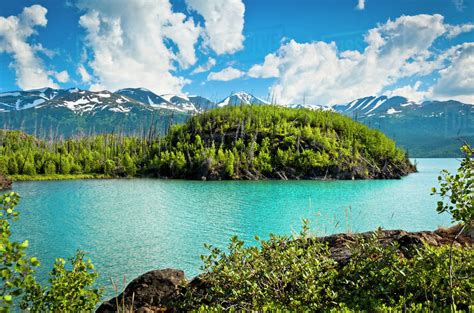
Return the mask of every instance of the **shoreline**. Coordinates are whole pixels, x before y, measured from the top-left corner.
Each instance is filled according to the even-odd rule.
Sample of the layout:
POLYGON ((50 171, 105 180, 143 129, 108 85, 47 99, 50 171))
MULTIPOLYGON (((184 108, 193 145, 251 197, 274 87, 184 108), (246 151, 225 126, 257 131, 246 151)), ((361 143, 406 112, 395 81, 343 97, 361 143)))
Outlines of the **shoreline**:
POLYGON ((146 179, 169 180, 198 181, 208 181, 212 182, 223 181, 296 181, 374 181, 378 180, 382 181, 389 180, 399 180, 409 176, 420 172, 417 170, 400 177, 384 178, 375 178, 371 177, 367 178, 351 178, 347 177, 337 178, 330 176, 326 177, 322 176, 314 177, 289 178, 285 179, 270 177, 261 177, 254 179, 248 179, 242 178, 234 179, 230 178, 200 179, 177 177, 155 176, 149 175, 151 176, 142 175, 144 176, 117 176, 102 174, 65 174, 43 175, 11 175, 6 178, 10 179, 13 182, 42 181, 53 181, 76 180, 95 180, 128 179, 146 179))
POLYGON ((82 180, 103 179, 118 179, 118 177, 109 176, 104 174, 69 174, 65 175, 59 174, 53 175, 14 175, 7 177, 14 182, 38 181, 52 181, 75 180, 82 180))

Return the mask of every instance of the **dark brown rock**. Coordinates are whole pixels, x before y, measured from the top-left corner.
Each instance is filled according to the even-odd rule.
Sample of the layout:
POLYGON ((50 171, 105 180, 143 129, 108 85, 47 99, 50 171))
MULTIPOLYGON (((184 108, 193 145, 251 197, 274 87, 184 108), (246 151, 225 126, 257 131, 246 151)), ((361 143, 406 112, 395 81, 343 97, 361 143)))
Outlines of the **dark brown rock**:
POLYGON ((96 311, 101 313, 110 312, 117 312, 117 301, 122 308, 123 299, 125 299, 125 306, 129 311, 132 306, 134 311, 143 312, 142 313, 167 311, 167 305, 177 293, 179 288, 182 284, 186 283, 186 279, 183 271, 174 269, 164 269, 151 271, 144 274, 135 279, 127 286, 122 294, 103 303, 96 311))
POLYGON ((12 185, 12 181, 8 178, 2 174, 0 174, 0 190, 2 190, 11 189, 12 185))

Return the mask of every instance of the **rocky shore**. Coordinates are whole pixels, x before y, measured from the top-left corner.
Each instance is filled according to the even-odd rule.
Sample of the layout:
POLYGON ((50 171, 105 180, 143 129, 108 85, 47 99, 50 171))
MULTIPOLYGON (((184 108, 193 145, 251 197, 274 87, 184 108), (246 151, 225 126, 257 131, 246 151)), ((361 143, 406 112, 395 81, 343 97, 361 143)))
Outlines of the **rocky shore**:
MULTIPOLYGON (((188 281, 183 271, 175 269, 163 269, 148 272, 131 281, 125 289, 119 296, 106 301, 96 310, 100 313, 111 312, 117 312, 117 304, 120 311, 123 306, 129 310, 133 307, 134 312, 145 313, 169 311, 173 311, 172 302, 179 301, 181 295, 191 288, 195 292, 203 292, 210 286, 198 276, 188 281)), ((401 230, 385 230, 377 232, 379 241, 384 245, 395 243, 399 245, 401 255, 415 247, 419 247, 425 244, 434 246, 451 245, 472 247, 474 236, 474 228, 470 229, 457 236, 460 231, 460 226, 454 226, 450 228, 433 231, 409 232, 401 230)), ((314 239, 327 243, 332 258, 339 264, 344 265, 351 259, 351 252, 349 245, 361 237, 366 238, 373 236, 374 232, 367 232, 359 234, 351 234, 343 233, 314 239)))

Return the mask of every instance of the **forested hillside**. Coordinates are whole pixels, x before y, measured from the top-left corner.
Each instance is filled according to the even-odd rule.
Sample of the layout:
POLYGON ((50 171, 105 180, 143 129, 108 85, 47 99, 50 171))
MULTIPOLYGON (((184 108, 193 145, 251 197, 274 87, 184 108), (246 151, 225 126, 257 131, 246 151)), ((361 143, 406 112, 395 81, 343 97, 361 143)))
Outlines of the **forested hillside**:
POLYGON ((0 136, 0 172, 10 175, 101 174, 114 177, 127 176, 144 176, 198 179, 300 179, 323 178, 350 179, 379 178, 398 178, 415 170, 408 160, 404 151, 396 147, 395 143, 380 132, 369 128, 337 113, 284 108, 273 106, 239 106, 212 110, 192 117, 185 125, 173 125, 166 136, 161 136, 156 132, 149 132, 140 137, 128 137, 117 134, 73 138, 46 142, 17 131, 1 131, 0 136))
POLYGON ((210 178, 242 178, 247 179, 270 178, 284 179, 289 178, 393 178, 408 174, 414 169, 407 159, 405 152, 396 147, 395 143, 380 132, 369 128, 337 113, 302 109, 292 109, 275 106, 241 106, 216 109, 193 117, 184 125, 178 125, 173 127, 167 139, 168 146, 162 147, 165 151, 152 151, 154 163, 162 175, 195 178, 205 177, 210 178), (178 162, 169 162, 167 158, 179 160, 178 162))

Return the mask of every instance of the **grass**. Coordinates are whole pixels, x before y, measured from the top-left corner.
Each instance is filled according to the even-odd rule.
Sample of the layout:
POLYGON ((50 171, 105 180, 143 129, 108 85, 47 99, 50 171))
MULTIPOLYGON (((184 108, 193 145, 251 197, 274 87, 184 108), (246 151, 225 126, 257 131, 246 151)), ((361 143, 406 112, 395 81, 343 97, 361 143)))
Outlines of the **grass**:
POLYGON ((13 181, 41 181, 64 180, 69 180, 90 179, 110 179, 115 177, 103 174, 54 174, 50 175, 38 174, 36 175, 12 175, 8 177, 13 181))

